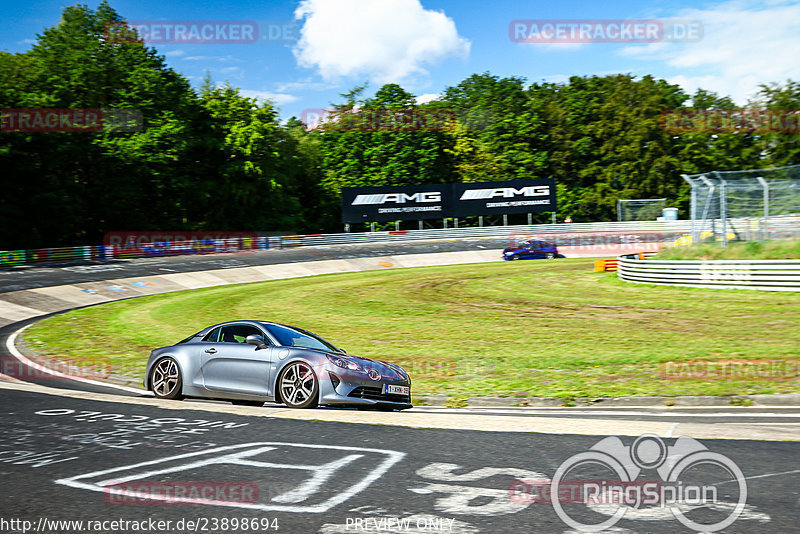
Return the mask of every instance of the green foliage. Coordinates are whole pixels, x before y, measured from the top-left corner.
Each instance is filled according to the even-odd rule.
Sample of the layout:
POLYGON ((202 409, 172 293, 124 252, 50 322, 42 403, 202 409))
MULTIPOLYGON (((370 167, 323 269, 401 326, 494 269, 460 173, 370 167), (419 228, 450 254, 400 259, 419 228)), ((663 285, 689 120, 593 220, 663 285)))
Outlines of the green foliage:
MULTIPOLYGON (((280 230, 290 232, 337 231, 340 227, 339 193, 343 187, 485 181, 553 177, 557 183, 560 215, 577 221, 616 220, 615 205, 618 198, 664 198, 688 216, 689 188, 679 176, 683 173, 756 168, 800 163, 799 133, 668 133, 662 126, 662 113, 671 110, 736 109, 731 99, 699 88, 691 98, 680 87, 649 76, 638 78, 628 74, 571 78, 565 83, 528 83, 523 77, 474 74, 444 90, 438 100, 418 105, 415 96, 396 83, 385 84, 368 97, 365 83, 342 93, 332 121, 310 131, 295 117, 282 125, 273 104, 243 97, 235 87, 207 79, 197 91, 152 48, 147 46, 105 0, 94 11, 84 5, 65 7, 59 24, 44 30, 28 53, 0 53, 0 107, 5 108, 116 108, 140 110, 145 124, 139 131, 81 133, 5 132, 0 135, 0 158, 5 188, 0 200, 0 249, 100 243, 104 232, 119 230, 280 230), (430 128, 404 123, 401 119, 438 113, 445 118, 430 128)), ((788 80, 783 84, 764 84, 752 108, 795 111, 800 105, 800 82, 788 80)))
POLYGON ((782 259, 800 259, 800 240, 770 240, 762 242, 755 241, 749 242, 732 242, 725 248, 721 248, 718 243, 706 243, 688 246, 675 246, 666 248, 659 252, 655 259, 680 260, 705 259, 710 260, 732 260, 745 259, 759 260, 782 259))

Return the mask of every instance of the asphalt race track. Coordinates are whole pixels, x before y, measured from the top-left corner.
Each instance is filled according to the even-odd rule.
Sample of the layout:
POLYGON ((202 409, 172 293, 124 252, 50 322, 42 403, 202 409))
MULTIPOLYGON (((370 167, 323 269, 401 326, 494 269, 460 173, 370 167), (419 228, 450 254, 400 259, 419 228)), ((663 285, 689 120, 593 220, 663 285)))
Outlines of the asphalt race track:
MULTIPOLYGON (((210 401, 158 401, 146 392, 28 372, 17 373, 24 381, 0 375, 0 502, 0 532, 144 532, 431 533, 575 532, 607 521, 609 532, 690 532, 735 516, 735 521, 718 529, 725 532, 799 532, 800 502, 800 446, 794 437, 800 418, 799 407, 702 407, 469 408, 419 407, 400 413, 381 414, 344 409, 290 410, 278 405, 255 408, 210 401), (559 511, 547 497, 552 480, 563 474, 561 489, 620 479, 617 464, 629 475, 628 488, 687 488, 680 509, 685 514, 680 521, 670 506, 648 503, 620 507, 613 498, 562 504, 559 511), (713 502, 693 502, 688 487, 714 493, 713 502), (661 468, 683 466, 676 479, 662 473, 661 468), (661 437, 636 438, 650 427, 661 437), (695 455, 711 467, 683 461, 695 455), (740 439, 705 439, 718 433, 740 439), (560 472, 569 464, 576 470, 560 472)), ((1 273, 2 291, 122 277, 280 262, 399 254, 387 244, 121 262, 1 273)), ((437 252, 503 247, 503 240, 467 240, 399 245, 404 253, 437 252)), ((26 323, 16 323, 0 329, 0 357, 24 369, 6 345, 8 337, 26 323)))
MULTIPOLYGON (((308 533, 376 532, 391 519, 410 520, 409 530, 395 528, 392 532, 569 532, 549 504, 514 502, 508 490, 516 479, 548 479, 568 456, 585 451, 599 441, 599 437, 407 428, 215 414, 193 410, 190 402, 179 411, 2 389, 0 393, 4 431, 0 440, 0 472, 4 488, 3 516, 37 523, 61 520, 142 520, 173 521, 168 532, 191 531, 176 529, 177 521, 262 519, 277 520, 278 532, 308 533), (205 504, 137 503, 135 490, 152 480, 184 484, 190 481, 224 489, 220 501, 205 504), (118 494, 107 488, 108 481, 118 481, 131 495, 118 494), (251 490, 244 501, 234 490, 237 485, 251 490)), ((705 446, 736 461, 748 479, 747 506, 731 532, 788 532, 798 530, 797 443, 722 441, 705 442, 705 446)), ((677 532, 680 526, 671 516, 644 509, 627 512, 640 520, 623 518, 617 526, 624 532, 677 532)), ((603 508, 569 504, 571 516, 587 523, 604 520, 603 508)), ((736 486, 724 477, 708 482, 717 486, 721 502, 731 498, 736 486)), ((694 512, 697 521, 727 513, 712 510, 694 512)))
POLYGON ((501 259, 502 249, 508 245, 508 238, 438 240, 311 247, 300 247, 203 255, 111 260, 75 265, 48 267, 24 267, 0 271, 0 293, 48 286, 105 280, 111 278, 160 275, 178 272, 192 272, 219 269, 298 262, 411 254, 498 249, 497 259, 501 259))

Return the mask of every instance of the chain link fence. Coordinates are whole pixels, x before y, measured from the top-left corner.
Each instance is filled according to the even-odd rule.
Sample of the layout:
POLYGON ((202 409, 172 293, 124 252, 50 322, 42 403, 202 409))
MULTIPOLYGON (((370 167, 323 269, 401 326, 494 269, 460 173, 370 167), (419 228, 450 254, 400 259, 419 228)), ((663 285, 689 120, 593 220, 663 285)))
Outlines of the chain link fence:
POLYGON ((657 198, 655 199, 618 199, 617 204, 617 210, 618 222, 629 221, 653 221, 662 215, 663 211, 666 206, 666 198, 657 198))
POLYGON ((724 248, 729 241, 743 241, 773 239, 800 238, 800 165, 784 167, 735 171, 720 171, 682 176, 691 186, 691 227, 692 243, 717 242, 724 248))

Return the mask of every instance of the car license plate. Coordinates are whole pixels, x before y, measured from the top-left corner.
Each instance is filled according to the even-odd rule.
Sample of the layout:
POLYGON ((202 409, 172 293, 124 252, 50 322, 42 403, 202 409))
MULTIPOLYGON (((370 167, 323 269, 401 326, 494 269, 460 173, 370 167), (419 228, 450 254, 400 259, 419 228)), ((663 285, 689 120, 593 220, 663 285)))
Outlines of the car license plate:
POLYGON ((384 394, 388 394, 409 395, 410 391, 409 386, 389 385, 388 384, 384 386, 384 394))

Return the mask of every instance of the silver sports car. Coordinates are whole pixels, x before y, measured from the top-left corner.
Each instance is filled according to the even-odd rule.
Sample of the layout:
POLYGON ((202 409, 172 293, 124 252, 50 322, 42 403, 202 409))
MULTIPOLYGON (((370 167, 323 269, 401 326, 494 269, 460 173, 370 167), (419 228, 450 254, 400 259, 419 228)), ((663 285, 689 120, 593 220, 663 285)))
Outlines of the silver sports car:
POLYGON ((239 320, 210 326, 174 345, 152 350, 147 365, 143 386, 159 398, 176 399, 195 397, 228 400, 236 404, 261 405, 266 401, 281 402, 292 408, 310 408, 319 405, 345 405, 383 410, 398 410, 410 408, 410 377, 401 367, 385 362, 350 355, 315 334, 299 328, 266 321, 239 320))

